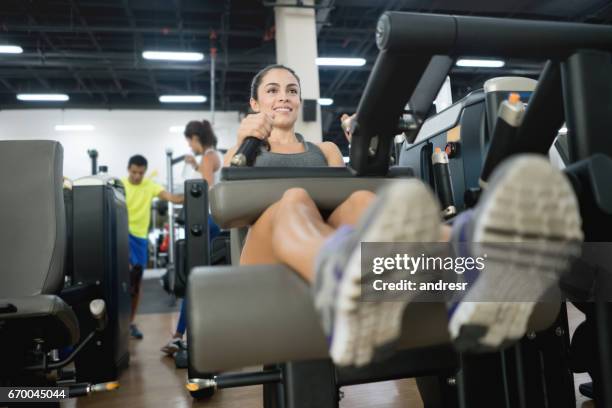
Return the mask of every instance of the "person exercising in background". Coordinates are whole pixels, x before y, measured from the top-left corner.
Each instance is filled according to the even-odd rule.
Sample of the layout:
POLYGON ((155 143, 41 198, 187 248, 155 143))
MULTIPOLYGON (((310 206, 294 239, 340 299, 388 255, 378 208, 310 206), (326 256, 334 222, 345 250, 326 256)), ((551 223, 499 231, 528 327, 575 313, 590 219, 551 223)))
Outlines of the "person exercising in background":
MULTIPOLYGON (((185 161, 186 165, 191 167, 193 171, 189 178, 201 178, 207 181, 209 189, 220 180, 220 173, 223 163, 223 157, 221 153, 216 150, 217 138, 215 134, 211 123, 207 120, 202 121, 189 121, 185 128, 184 135, 186 140, 193 153, 201 157, 199 161, 193 155, 185 155, 185 161)), ((183 339, 186 329, 186 297, 182 303, 176 328, 176 330, 169 341, 165 345, 161 347, 161 351, 170 356, 177 352, 182 348, 186 348, 183 339)), ((219 235, 220 229, 209 213, 208 217, 209 229, 209 238, 212 247, 212 240, 219 235)))
POLYGON ((217 138, 211 124, 207 119, 202 121, 190 121, 186 126, 184 132, 184 136, 192 151, 196 155, 201 156, 200 161, 191 155, 185 155, 185 163, 192 166, 196 176, 206 180, 210 188, 220 180, 220 170, 223 165, 223 155, 216 149, 217 143, 217 138))
POLYGON ((130 290, 132 301, 130 324, 130 335, 135 338, 142 339, 143 335, 135 324, 134 320, 140 297, 140 286, 144 269, 147 265, 148 255, 148 241, 147 237, 149 229, 152 199, 156 197, 163 200, 179 204, 183 202, 184 196, 171 194, 160 185, 149 179, 144 177, 147 170, 148 161, 141 155, 134 155, 128 161, 128 176, 122 179, 126 194, 126 204, 128 213, 129 233, 130 290))

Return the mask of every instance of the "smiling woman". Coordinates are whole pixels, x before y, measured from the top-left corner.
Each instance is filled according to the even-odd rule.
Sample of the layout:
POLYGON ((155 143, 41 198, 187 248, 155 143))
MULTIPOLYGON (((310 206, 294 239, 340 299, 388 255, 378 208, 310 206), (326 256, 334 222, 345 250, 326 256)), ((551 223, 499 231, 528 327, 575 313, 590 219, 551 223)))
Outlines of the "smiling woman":
POLYGON ((251 86, 250 108, 254 112, 243 119, 238 131, 237 144, 226 153, 224 162, 227 167, 233 155, 246 137, 257 137, 265 142, 255 161, 254 166, 281 167, 311 167, 344 166, 343 158, 337 146, 330 142, 313 143, 304 141, 303 136, 295 132, 295 126, 302 102, 301 97, 301 84, 298 76, 293 70, 282 65, 272 65, 263 69, 254 76, 251 86))

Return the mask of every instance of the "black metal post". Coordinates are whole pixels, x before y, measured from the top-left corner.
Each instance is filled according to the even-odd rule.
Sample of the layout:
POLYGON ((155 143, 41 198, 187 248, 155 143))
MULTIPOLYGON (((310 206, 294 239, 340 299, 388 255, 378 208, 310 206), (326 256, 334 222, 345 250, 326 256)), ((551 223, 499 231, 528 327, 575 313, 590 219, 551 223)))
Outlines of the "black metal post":
POLYGON ((612 138, 608 136, 612 129, 612 82, 609 77, 612 70, 611 54, 607 52, 590 50, 581 50, 570 56, 562 65, 562 77, 564 93, 565 115, 569 138, 570 160, 574 162, 587 158, 596 153, 602 153, 612 157, 612 138))
POLYGON ((282 366, 284 385, 284 391, 286 399, 286 408, 338 408, 338 389, 335 380, 335 375, 334 368, 330 360, 315 360, 317 361, 293 362, 287 363, 282 366))
POLYGON ((96 176, 98 167, 97 166, 97 160, 98 154, 97 150, 93 149, 91 149, 87 151, 87 152, 91 160, 91 174, 96 176))

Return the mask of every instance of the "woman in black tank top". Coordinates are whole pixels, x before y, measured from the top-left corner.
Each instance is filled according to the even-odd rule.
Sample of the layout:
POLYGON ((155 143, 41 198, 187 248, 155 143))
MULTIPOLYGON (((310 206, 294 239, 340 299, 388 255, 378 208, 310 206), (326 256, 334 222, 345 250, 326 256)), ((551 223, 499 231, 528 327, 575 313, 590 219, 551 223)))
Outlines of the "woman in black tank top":
MULTIPOLYGON (((375 197, 373 193, 366 191, 354 193, 324 220, 310 196, 304 189, 289 189, 281 200, 266 210, 250 229, 241 256, 241 264, 255 264, 286 263, 307 280, 311 282, 314 259, 324 239, 342 225, 354 224, 375 197), (287 259, 283 254, 291 254, 297 250, 298 254, 287 259)), ((255 136, 267 142, 255 162, 255 166, 294 167, 344 166, 343 158, 337 146, 330 142, 315 143, 307 142, 294 129, 301 106, 300 80, 293 70, 281 65, 271 65, 262 70, 252 79, 250 105, 254 112, 243 119, 239 128, 237 144, 225 156, 224 165, 228 165, 238 147, 247 136, 255 136)))
MULTIPOLYGON (((354 193, 335 209, 327 219, 323 219, 312 199, 305 190, 296 188, 286 191, 282 199, 266 210, 249 230, 241 256, 241 264, 259 264, 286 263, 307 281, 311 281, 314 269, 314 259, 324 240, 342 225, 353 225, 373 200, 374 194, 368 191, 361 191, 354 193)), ((264 140, 267 146, 256 159, 255 166, 344 166, 343 158, 337 146, 330 142, 315 143, 305 142, 302 136, 296 133, 294 128, 301 105, 300 80, 293 70, 281 65, 271 65, 262 70, 252 79, 250 106, 255 113, 246 116, 239 127, 237 144, 225 155, 224 165, 227 165, 246 136, 253 136, 264 140)))

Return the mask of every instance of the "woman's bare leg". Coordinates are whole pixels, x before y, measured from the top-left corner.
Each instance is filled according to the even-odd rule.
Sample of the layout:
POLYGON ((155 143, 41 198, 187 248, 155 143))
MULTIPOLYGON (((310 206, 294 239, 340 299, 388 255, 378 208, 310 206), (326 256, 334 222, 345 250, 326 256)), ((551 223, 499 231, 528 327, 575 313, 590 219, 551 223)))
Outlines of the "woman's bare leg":
MULTIPOLYGON (((353 225, 357 224, 364 212, 372 203, 376 196, 375 194, 369 191, 362 190, 351 194, 352 195, 334 210, 327 220, 327 223, 335 229, 342 225, 353 225)), ((446 224, 442 224, 440 228, 440 242, 448 242, 450 239, 452 228, 446 224)), ((411 226, 405 226, 408 228, 411 226)))
MULTIPOLYGON (((340 225, 355 225, 376 197, 374 193, 367 191, 358 191, 353 193, 333 211, 325 223, 314 202, 304 189, 295 188, 286 191, 281 199, 266 210, 249 230, 241 256, 240 264, 244 265, 261 264, 276 264, 283 263, 288 265, 310 283, 313 278, 316 259, 326 238, 334 232, 340 225)), ((450 228, 446 226, 442 226, 444 241, 448 240, 450 228)))
POLYGON ((361 190, 353 193, 333 211, 327 220, 327 223, 335 229, 336 229, 342 225, 356 225, 365 211, 372 203, 376 197, 376 195, 369 191, 361 190))
POLYGON ((295 188, 286 191, 281 199, 276 203, 268 208, 250 229, 241 257, 241 264, 274 264, 283 263, 288 265, 307 281, 312 281, 315 259, 326 238, 335 230, 325 223, 313 201, 304 189, 295 188))
POLYGON ((297 188, 287 191, 279 201, 268 208, 250 229, 241 257, 241 264, 274 264, 283 263, 288 265, 307 281, 312 282, 316 259, 325 240, 331 234, 341 225, 354 225, 376 196, 372 193, 367 191, 359 191, 352 194, 333 211, 326 223, 321 216, 314 202, 305 190, 297 188))
POLYGON ((241 254, 240 261, 240 265, 267 264, 277 264, 281 262, 274 253, 272 247, 272 222, 280 202, 276 202, 265 210, 262 214, 250 228, 246 236, 241 254))

